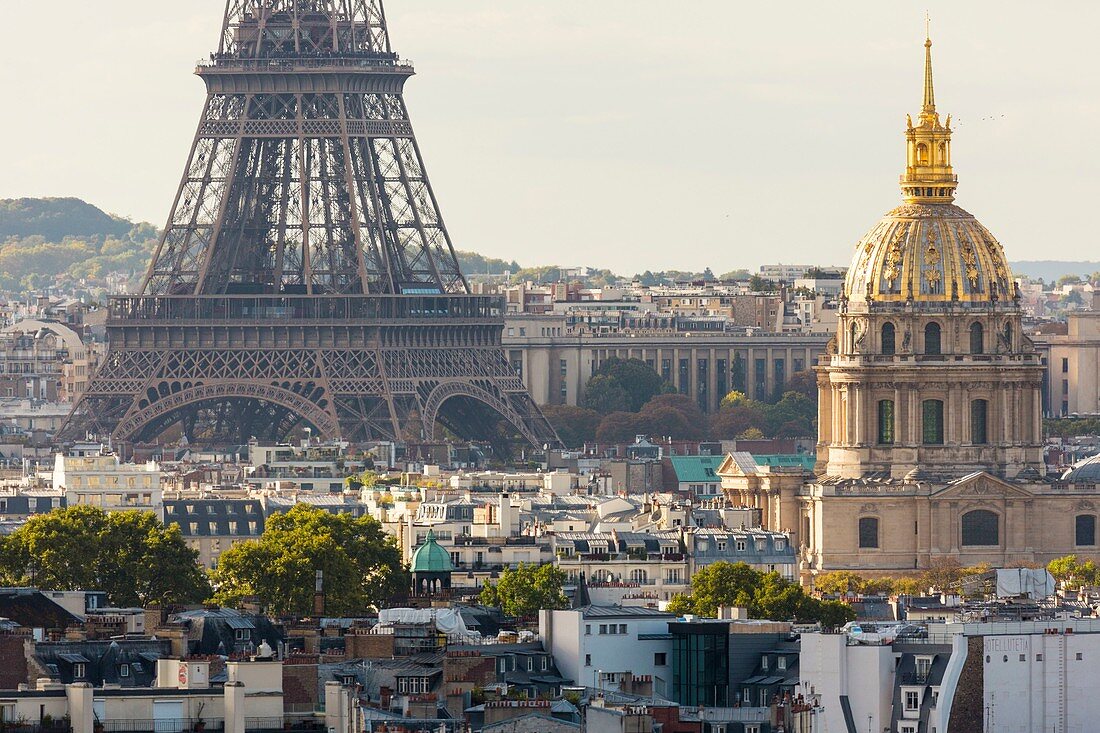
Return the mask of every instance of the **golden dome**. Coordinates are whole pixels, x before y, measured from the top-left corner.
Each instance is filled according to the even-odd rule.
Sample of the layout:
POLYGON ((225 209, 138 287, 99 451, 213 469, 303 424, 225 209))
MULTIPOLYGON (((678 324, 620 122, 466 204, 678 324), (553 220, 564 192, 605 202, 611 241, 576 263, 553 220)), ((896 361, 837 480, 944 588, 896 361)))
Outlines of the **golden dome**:
POLYGON ((888 213, 859 243, 845 282, 845 294, 852 301, 864 299, 880 302, 960 302, 979 303, 1010 299, 1014 296, 1012 275, 1002 247, 992 234, 969 213, 952 204, 929 204, 907 203, 888 213))
POLYGON ((907 162, 901 181, 905 204, 887 214, 859 243, 845 281, 845 294, 849 301, 979 303, 1010 299, 1015 295, 1011 271, 1000 243, 972 215, 953 204, 957 180, 951 164, 951 117, 941 124, 934 102, 930 39, 925 41, 924 99, 917 126, 909 119, 906 130, 907 162))

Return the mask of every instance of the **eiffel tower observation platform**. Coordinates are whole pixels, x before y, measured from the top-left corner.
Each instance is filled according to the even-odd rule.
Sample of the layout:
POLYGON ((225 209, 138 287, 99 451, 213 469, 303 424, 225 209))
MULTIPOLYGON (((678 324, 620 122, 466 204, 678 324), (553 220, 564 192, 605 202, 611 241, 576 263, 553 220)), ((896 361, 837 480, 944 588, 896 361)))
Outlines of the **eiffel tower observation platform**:
POLYGON ((471 294, 431 186, 402 93, 414 67, 392 50, 382 0, 229 0, 217 50, 195 70, 209 92, 171 214, 140 291, 112 299, 107 326, 109 353, 58 437, 63 443, 92 435, 127 443, 182 439, 198 445, 240 444, 252 438, 282 440, 310 429, 315 436, 352 441, 432 442, 448 435, 491 443, 503 453, 518 441, 540 447, 559 445, 556 435, 508 363, 501 345, 503 303, 497 298, 471 294))

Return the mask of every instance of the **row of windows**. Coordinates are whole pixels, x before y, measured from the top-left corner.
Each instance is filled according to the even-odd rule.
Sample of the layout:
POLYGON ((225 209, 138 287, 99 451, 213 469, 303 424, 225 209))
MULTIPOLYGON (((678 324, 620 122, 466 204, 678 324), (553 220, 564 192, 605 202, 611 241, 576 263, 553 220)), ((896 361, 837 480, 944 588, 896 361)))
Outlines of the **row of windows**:
MULTIPOLYGON (((626 635, 628 632, 628 626, 625 624, 600 624, 598 627, 598 635, 626 635)), ((585 630, 585 635, 591 635, 592 631, 592 625, 586 623, 585 630)))
MULTIPOLYGON (((961 546, 968 547, 996 546, 1000 545, 999 532, 1000 517, 996 513, 985 510, 974 510, 961 516, 961 546)), ((1094 547, 1097 543, 1096 539, 1097 517, 1091 514, 1083 514, 1075 516, 1075 546, 1084 547, 1094 547)), ((880 520, 875 517, 863 517, 858 520, 858 543, 860 549, 878 549, 880 545, 880 520)))
MULTIPOLYGON (((943 445, 945 441, 944 401, 932 399, 922 401, 922 443, 926 445, 943 445)), ((988 420, 989 404, 986 399, 972 400, 970 406, 971 444, 983 445, 988 443, 988 420)), ((893 400, 880 400, 878 404, 878 420, 877 441, 878 445, 892 445, 895 441, 895 404, 893 400)))
MULTIPOLYGON (((938 323, 933 322, 926 325, 924 331, 924 353, 930 355, 942 355, 942 329, 938 323)), ((891 323, 887 323, 882 326, 880 335, 881 353, 885 355, 895 355, 897 346, 896 341, 896 327, 891 323)), ((978 322, 973 322, 969 330, 969 349, 971 354, 983 354, 985 350, 985 337, 984 326, 978 322)), ((1006 324, 1004 337, 1006 343, 1011 344, 1012 336, 1012 329, 1011 324, 1006 324)), ((854 322, 851 326, 851 334, 853 345, 858 338, 858 327, 854 322)))

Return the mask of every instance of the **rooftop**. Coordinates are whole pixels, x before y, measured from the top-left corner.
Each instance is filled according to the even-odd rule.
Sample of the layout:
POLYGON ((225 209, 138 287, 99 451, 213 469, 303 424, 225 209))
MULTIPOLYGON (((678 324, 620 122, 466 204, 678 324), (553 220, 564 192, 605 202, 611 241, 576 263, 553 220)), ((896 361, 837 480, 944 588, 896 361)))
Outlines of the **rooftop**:
POLYGON ((654 618, 675 619, 676 615, 655 609, 644 607, 602 606, 590 605, 575 609, 581 612, 583 618, 587 619, 594 618, 654 618))

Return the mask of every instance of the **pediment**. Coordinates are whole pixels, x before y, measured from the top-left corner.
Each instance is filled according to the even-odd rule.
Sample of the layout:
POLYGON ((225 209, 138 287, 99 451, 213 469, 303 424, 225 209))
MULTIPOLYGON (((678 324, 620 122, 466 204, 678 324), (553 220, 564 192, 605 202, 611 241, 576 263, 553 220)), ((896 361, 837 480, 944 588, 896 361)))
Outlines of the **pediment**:
POLYGON ((716 472, 719 477, 726 478, 732 478, 753 476, 757 476, 759 471, 754 460, 750 454, 746 453, 733 454, 729 453, 725 458, 720 465, 716 472))
POLYGON ((1027 490, 986 472, 976 472, 951 483, 933 494, 936 499, 949 498, 957 498, 982 497, 1012 499, 1028 499, 1033 498, 1034 494, 1027 490))

